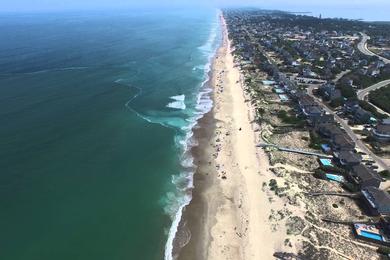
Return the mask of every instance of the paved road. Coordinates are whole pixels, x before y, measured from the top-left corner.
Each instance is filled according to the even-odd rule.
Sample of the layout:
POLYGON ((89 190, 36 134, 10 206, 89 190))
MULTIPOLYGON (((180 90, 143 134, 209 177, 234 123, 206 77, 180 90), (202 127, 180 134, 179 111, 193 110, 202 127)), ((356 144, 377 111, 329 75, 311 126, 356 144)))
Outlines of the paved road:
POLYGON ((310 87, 306 90, 308 90, 308 94, 313 97, 322 108, 328 113, 334 115, 335 120, 339 123, 350 137, 355 143, 358 148, 368 155, 383 169, 389 169, 389 166, 379 157, 370 150, 357 136, 352 130, 345 120, 344 120, 338 116, 335 112, 325 105, 320 99, 313 95, 312 91, 313 89, 314 88, 310 87))
MULTIPOLYGON (((380 88, 385 86, 390 85, 390 78, 389 80, 385 80, 375 84, 371 86, 364 89, 360 90, 357 92, 357 96, 359 100, 365 100, 367 95, 369 94, 369 92, 380 88)), ((390 117, 390 114, 380 108, 369 102, 369 103, 377 109, 380 113, 385 114, 390 117)))
POLYGON ((380 59, 386 63, 390 63, 390 60, 376 54, 369 50, 367 46, 367 41, 370 37, 362 32, 360 33, 362 37, 360 42, 358 44, 358 49, 364 54, 370 56, 376 56, 380 59))
POLYGON ((370 86, 364 89, 357 91, 357 95, 358 99, 363 100, 364 100, 365 96, 368 95, 369 92, 386 86, 390 84, 390 78, 389 80, 385 80, 370 86))

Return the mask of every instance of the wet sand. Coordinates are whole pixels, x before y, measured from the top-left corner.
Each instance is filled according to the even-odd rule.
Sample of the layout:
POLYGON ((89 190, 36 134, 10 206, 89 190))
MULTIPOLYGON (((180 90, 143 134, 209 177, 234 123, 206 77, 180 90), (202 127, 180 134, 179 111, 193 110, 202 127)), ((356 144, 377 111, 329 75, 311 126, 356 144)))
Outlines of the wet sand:
MULTIPOLYGON (((221 22, 223 26, 223 42, 217 53, 213 63, 210 82, 213 88, 213 94, 214 108, 199 123, 199 128, 194 132, 200 146, 193 148, 195 162, 198 167, 194 177, 193 199, 184 211, 178 235, 176 240, 186 242, 179 255, 178 259, 186 260, 197 259, 273 259, 273 253, 282 246, 284 238, 284 228, 273 232, 268 219, 271 212, 271 202, 261 188, 263 183, 268 181, 270 176, 268 158, 263 151, 256 149, 257 139, 253 123, 254 113, 246 99, 242 86, 239 72, 234 63, 223 18, 221 16, 221 22)), ((278 207, 277 203, 272 203, 272 208, 278 207)))

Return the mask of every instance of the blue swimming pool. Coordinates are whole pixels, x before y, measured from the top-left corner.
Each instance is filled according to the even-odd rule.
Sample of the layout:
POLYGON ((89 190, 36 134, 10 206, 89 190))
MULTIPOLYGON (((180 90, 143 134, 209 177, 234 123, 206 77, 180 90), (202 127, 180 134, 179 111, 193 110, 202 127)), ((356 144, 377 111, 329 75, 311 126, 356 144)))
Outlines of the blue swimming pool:
POLYGON ((264 84, 262 85, 272 85, 276 83, 277 82, 269 80, 265 80, 261 82, 264 84))
POLYGON ((327 166, 333 166, 333 165, 330 159, 327 159, 321 158, 320 161, 322 165, 327 166))
POLYGON ((373 233, 367 231, 361 230, 360 235, 361 233, 361 236, 372 239, 380 241, 383 241, 383 237, 381 235, 373 233))
POLYGON ((287 95, 281 94, 280 93, 279 97, 281 100, 282 101, 288 101, 289 99, 287 95))
POLYGON ((338 182, 344 182, 344 177, 339 175, 333 174, 326 174, 326 177, 330 180, 332 180, 338 182))

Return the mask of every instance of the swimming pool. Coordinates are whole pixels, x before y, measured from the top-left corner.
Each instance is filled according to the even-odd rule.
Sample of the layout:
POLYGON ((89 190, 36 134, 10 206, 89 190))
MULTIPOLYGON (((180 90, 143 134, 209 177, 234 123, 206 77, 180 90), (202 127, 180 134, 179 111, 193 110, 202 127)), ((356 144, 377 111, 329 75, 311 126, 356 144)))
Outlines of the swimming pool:
POLYGON ((272 85, 276 83, 277 82, 269 80, 265 80, 261 82, 264 84, 262 85, 272 85))
POLYGON ((372 239, 380 241, 383 241, 383 237, 381 235, 373 233, 367 231, 361 230, 360 233, 361 236, 372 239))
POLYGON ((322 165, 327 166, 333 166, 333 165, 330 159, 327 159, 321 158, 320 161, 322 165))
POLYGON ((280 94, 279 97, 281 100, 282 101, 288 101, 289 99, 286 95, 282 94, 280 94))
POLYGON ((330 180, 342 183, 343 181, 344 183, 344 177, 339 175, 333 174, 326 174, 326 177, 330 180))

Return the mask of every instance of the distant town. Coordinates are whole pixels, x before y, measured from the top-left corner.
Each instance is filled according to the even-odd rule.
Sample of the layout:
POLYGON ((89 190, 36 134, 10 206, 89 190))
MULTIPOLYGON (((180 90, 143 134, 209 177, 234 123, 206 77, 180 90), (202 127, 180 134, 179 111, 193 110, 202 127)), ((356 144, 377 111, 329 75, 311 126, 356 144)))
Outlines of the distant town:
POLYGON ((222 11, 226 21, 236 63, 240 70, 245 90, 256 113, 256 118, 262 142, 258 144, 259 149, 264 149, 268 154, 274 176, 268 183, 264 182, 261 189, 284 201, 284 208, 274 212, 269 217, 277 230, 281 224, 287 227, 285 246, 292 249, 274 253, 276 258, 284 259, 380 259, 390 254, 390 59, 390 23, 368 22, 343 19, 328 19, 284 12, 249 9, 227 9, 222 11))

